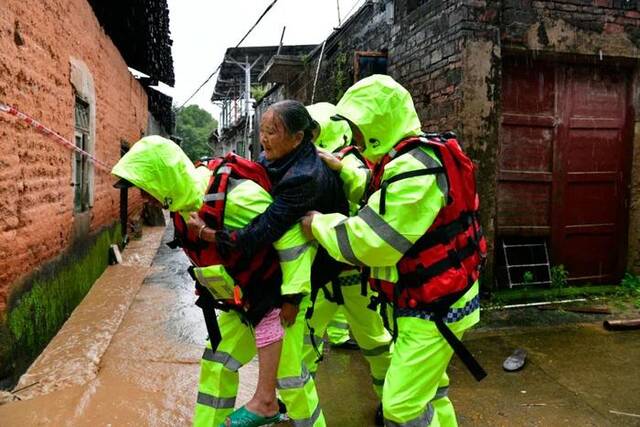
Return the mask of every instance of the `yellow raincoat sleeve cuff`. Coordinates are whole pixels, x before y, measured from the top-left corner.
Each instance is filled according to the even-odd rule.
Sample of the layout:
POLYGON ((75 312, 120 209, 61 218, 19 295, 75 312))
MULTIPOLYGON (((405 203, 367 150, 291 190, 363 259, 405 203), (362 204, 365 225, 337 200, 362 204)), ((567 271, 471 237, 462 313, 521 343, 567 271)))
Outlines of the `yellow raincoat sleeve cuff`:
POLYGON ((281 295, 303 294, 305 295, 311 293, 311 269, 317 250, 317 242, 311 242, 304 237, 300 224, 296 224, 291 228, 278 240, 274 243, 274 247, 278 252, 283 276, 281 290, 281 295))
POLYGON ((349 202, 357 204, 362 200, 369 178, 369 171, 365 168, 360 168, 344 160, 342 162, 343 167, 340 172, 340 177, 343 182, 343 189, 349 202))

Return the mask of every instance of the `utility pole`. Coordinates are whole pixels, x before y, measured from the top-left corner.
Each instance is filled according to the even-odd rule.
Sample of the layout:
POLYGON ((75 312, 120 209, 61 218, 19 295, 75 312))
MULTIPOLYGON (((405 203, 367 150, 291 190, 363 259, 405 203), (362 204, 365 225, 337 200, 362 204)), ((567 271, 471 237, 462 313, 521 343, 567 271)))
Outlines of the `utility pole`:
POLYGON ((339 23, 338 27, 341 27, 341 21, 340 4, 340 0, 336 0, 337 4, 338 24, 339 23))
MULTIPOLYGON (((249 64, 249 59, 247 54, 245 57, 245 62, 241 63, 232 58, 228 58, 229 62, 233 63, 245 71, 245 92, 244 96, 246 121, 247 119, 249 126, 249 134, 251 134, 253 130, 253 124, 252 120, 253 116, 251 113, 251 71, 262 57, 261 55, 251 64, 249 64)), ((246 154, 246 148, 243 143, 243 153, 238 153, 244 157, 246 154)))

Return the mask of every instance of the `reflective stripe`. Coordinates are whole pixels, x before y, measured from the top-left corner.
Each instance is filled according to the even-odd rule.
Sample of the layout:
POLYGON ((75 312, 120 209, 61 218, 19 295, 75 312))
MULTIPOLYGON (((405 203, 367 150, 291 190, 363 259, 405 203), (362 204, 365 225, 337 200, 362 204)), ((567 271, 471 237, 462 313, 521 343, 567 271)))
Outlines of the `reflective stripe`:
POLYGON ((316 422, 319 418, 321 414, 321 409, 319 404, 318 404, 315 409, 311 417, 305 419, 295 420, 292 419, 293 425, 297 427, 313 427, 316 422))
POLYGON ((227 193, 231 192, 234 189, 238 186, 248 180, 246 179, 241 179, 229 178, 227 189, 227 193))
POLYGON ((231 167, 227 166, 226 166, 219 168, 216 173, 217 174, 230 174, 231 172, 231 167))
POLYGON ((242 363, 236 359, 232 357, 229 353, 217 351, 214 353, 210 348, 206 348, 203 355, 203 359, 208 361, 221 363, 226 368, 231 371, 238 371, 242 365, 242 363))
POLYGON ((442 387, 438 388, 434 397, 432 400, 435 400, 443 398, 448 396, 449 387, 447 386, 442 387))
POLYGON ((310 374, 306 367, 303 364, 301 376, 297 377, 291 377, 279 378, 277 381, 277 387, 282 390, 302 388, 310 379, 310 374))
POLYGON ((197 403, 211 407, 217 409, 224 409, 229 408, 233 409, 235 405, 236 397, 226 398, 222 398, 213 396, 202 392, 198 392, 197 399, 197 403))
POLYGON ((385 267, 372 267, 371 272, 371 276, 374 278, 389 281, 393 281, 392 276, 393 272, 396 267, 387 266, 385 267))
POLYGON ((397 155, 397 152, 394 147, 393 149, 390 150, 388 154, 390 158, 394 159, 393 158, 397 155))
POLYGON ((341 223, 336 226, 335 228, 337 240, 340 252, 344 259, 350 263, 356 265, 363 265, 356 257, 351 247, 348 237, 345 224, 341 223))
POLYGON ((312 244, 309 242, 304 243, 304 244, 289 248, 286 249, 278 250, 278 254, 281 262, 285 262, 292 261, 296 259, 302 255, 312 244))
POLYGON ((392 227, 370 207, 368 205, 359 211, 358 216, 360 218, 384 241, 399 252, 403 254, 411 248, 412 244, 409 240, 399 233, 392 227))
POLYGON ((328 326, 329 326, 341 329, 348 329, 349 327, 348 323, 343 322, 331 321, 328 326))
MULTIPOLYGON (((420 148, 416 148, 408 152, 409 154, 428 168, 433 168, 442 166, 440 164, 420 148)), ((446 197, 448 193, 448 185, 445 173, 437 173, 436 176, 436 180, 439 188, 446 197)))
POLYGON ((378 379, 374 377, 372 377, 372 381, 374 385, 379 386, 384 386, 385 381, 384 377, 383 379, 378 379))
POLYGON ((423 412, 420 416, 412 420, 402 423, 395 422, 385 418, 385 426, 390 427, 425 427, 430 425, 433 418, 434 412, 433 406, 429 403, 423 412))
MULTIPOLYGON (((448 311, 445 317, 443 317, 445 323, 453 323, 458 321, 480 308, 480 302, 479 297, 477 294, 475 297, 465 303, 464 307, 451 307, 448 311)), ((414 317, 426 320, 431 320, 435 316, 429 311, 407 308, 397 308, 397 317, 414 317)))
POLYGON ((389 351, 390 345, 390 344, 386 344, 367 350, 366 349, 362 349, 362 354, 365 356, 378 356, 385 353, 389 351))
POLYGON ((196 277, 201 284, 212 284, 215 282, 224 281, 224 278, 221 276, 214 276, 208 277, 203 274, 202 269, 197 268, 199 269, 194 269, 194 274, 195 272, 196 277))
POLYGON ((223 200, 225 199, 225 193, 221 192, 217 193, 206 194, 203 198, 203 202, 210 202, 214 201, 223 200))
POLYGON ((407 153, 423 164, 426 168, 434 168, 442 166, 424 151, 420 148, 414 148, 407 153))

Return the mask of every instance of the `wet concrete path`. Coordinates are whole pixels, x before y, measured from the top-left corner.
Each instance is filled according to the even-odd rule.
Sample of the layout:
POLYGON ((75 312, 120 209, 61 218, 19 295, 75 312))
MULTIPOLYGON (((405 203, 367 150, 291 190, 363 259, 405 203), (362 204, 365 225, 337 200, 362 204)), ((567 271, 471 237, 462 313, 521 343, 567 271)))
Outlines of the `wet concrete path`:
MULTIPOLYGON (((195 299, 191 280, 186 273, 187 261, 180 251, 172 251, 160 242, 170 237, 171 230, 145 229, 144 240, 132 242, 125 252, 124 265, 110 267, 56 337, 23 377, 18 387, 34 384, 18 394, 25 400, 0 406, 0 426, 121 426, 178 426, 189 425, 196 394, 199 362, 206 333, 199 309, 193 305, 195 299)), ((582 323, 573 325, 477 330, 468 335, 467 342, 489 373, 489 377, 478 385, 456 359, 450 370, 452 384, 450 392, 461 426, 640 426, 640 332, 606 332, 599 323, 582 323), (517 346, 529 350, 529 361, 524 371, 508 374, 501 370, 502 361, 517 346)), ((329 350, 318 372, 317 383, 328 426, 371 426, 378 401, 372 391, 368 370, 362 357, 357 351, 329 350)), ((254 361, 241 370, 241 392, 237 404, 243 404, 254 391, 257 367, 254 361)))

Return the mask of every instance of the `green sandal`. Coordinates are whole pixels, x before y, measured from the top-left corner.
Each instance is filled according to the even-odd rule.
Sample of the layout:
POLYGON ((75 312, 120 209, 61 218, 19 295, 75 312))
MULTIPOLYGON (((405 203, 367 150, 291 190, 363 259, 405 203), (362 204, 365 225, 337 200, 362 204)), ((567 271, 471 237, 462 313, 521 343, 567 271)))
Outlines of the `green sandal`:
POLYGON ((242 406, 227 417, 227 420, 220 425, 220 427, 257 427, 269 424, 280 423, 278 422, 286 421, 286 415, 279 413, 271 417, 264 417, 250 411, 244 406, 242 406), (227 421, 231 421, 228 424, 227 421))

